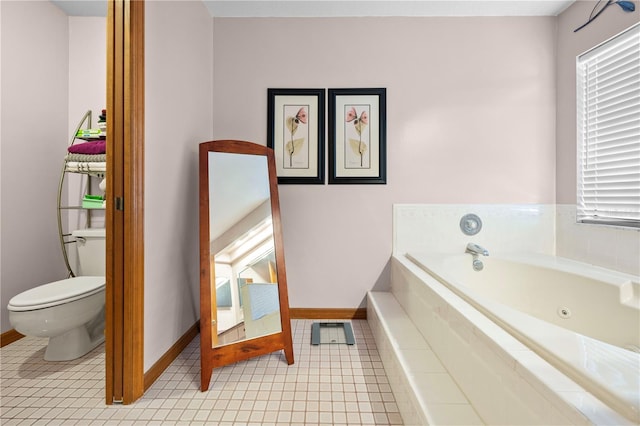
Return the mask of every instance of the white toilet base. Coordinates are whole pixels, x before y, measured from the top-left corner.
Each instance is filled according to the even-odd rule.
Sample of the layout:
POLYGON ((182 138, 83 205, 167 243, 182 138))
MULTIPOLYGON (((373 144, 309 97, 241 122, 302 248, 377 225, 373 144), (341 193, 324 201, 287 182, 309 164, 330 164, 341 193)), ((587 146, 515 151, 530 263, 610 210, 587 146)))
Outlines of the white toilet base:
POLYGON ((66 361, 75 359, 84 355, 102 343, 105 339, 104 333, 100 333, 93 339, 91 339, 85 325, 71 330, 61 335, 50 338, 43 358, 47 361, 66 361))

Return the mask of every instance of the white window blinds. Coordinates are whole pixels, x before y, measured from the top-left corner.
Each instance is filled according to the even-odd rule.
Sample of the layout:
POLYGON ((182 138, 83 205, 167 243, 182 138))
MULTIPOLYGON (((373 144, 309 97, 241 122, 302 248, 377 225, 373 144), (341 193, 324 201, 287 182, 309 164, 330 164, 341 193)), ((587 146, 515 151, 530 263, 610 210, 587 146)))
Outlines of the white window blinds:
POLYGON ((577 58, 578 180, 577 185, 578 221, 640 227, 640 25, 636 25, 625 32, 577 58))

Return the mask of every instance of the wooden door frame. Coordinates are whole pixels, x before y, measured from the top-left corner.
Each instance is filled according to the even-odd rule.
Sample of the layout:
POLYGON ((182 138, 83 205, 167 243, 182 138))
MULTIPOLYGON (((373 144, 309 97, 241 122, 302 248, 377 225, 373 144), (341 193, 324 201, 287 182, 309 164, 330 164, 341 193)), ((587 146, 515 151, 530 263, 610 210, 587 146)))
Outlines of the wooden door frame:
POLYGON ((107 249, 106 331, 105 354, 106 384, 106 404, 120 403, 129 404, 141 397, 144 392, 144 361, 143 357, 144 341, 144 169, 144 0, 109 0, 107 22, 107 201, 106 217, 107 249))

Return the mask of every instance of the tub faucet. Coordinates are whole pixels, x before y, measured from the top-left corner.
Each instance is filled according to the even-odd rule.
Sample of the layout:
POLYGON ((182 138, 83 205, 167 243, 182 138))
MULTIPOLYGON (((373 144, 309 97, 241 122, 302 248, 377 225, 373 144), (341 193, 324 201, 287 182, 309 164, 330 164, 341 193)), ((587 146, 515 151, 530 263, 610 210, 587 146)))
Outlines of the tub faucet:
POLYGON ((489 252, 484 248, 474 243, 468 243, 466 247, 465 253, 469 253, 473 255, 476 255, 489 256, 489 252))
POLYGON ((479 259, 479 255, 486 256, 490 255, 488 251, 482 247, 474 243, 468 243, 465 252, 471 254, 473 259, 473 263, 472 264, 474 271, 479 271, 483 270, 484 266, 483 262, 479 259))

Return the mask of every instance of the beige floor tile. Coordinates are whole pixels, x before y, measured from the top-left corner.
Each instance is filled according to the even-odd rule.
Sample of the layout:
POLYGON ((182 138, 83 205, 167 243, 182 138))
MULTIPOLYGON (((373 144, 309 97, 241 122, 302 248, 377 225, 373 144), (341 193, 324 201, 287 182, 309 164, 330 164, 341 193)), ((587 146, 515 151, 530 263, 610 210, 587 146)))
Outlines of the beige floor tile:
POLYGON ((99 347, 78 360, 52 363, 43 361, 46 339, 27 337, 0 349, 0 423, 4 425, 140 425, 298 425, 351 425, 376 424, 401 425, 402 421, 381 363, 373 337, 365 320, 351 320, 357 345, 331 344, 311 346, 311 320, 292 320, 295 363, 288 367, 281 351, 214 370, 210 390, 204 393, 199 392, 199 338, 194 339, 138 402, 128 406, 105 406, 104 401, 104 347, 99 347))

